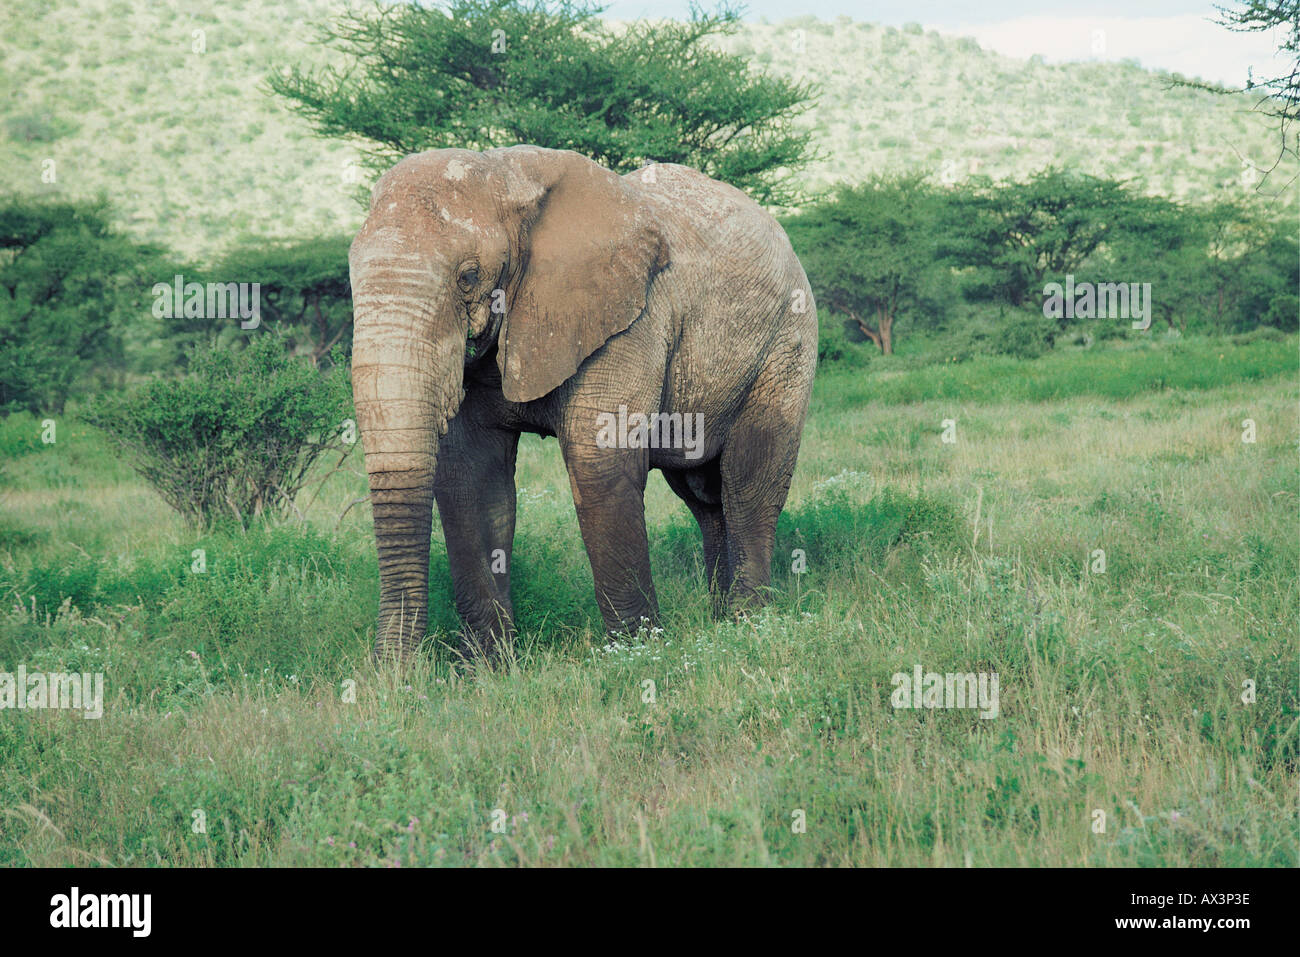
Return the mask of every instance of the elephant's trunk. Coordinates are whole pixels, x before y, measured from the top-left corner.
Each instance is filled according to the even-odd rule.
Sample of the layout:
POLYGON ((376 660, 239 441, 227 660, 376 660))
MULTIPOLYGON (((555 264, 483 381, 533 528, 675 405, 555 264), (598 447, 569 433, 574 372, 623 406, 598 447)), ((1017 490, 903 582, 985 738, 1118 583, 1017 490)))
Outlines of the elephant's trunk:
POLYGON ((369 480, 380 577, 380 600, 374 653, 377 658, 408 659, 424 637, 427 624, 428 571, 434 479, 438 442, 462 397, 464 332, 433 293, 430 264, 414 254, 359 244, 352 249, 351 270, 354 309, 353 385, 355 407, 369 480))

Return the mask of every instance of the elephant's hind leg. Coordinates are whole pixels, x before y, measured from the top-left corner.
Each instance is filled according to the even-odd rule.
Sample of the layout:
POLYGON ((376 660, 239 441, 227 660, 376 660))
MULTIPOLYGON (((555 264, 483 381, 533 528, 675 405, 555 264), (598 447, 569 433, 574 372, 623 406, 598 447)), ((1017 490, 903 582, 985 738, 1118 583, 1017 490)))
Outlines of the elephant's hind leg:
POLYGON ((703 540, 705 577, 713 602, 713 614, 717 616, 725 613, 727 596, 732 583, 732 569, 727 550, 726 528, 721 500, 721 481, 718 461, 714 460, 697 469, 689 470, 664 469, 663 474, 668 485, 686 504, 700 527, 703 540))
POLYGON ((719 461, 726 546, 733 574, 728 604, 736 611, 765 604, 770 578, 777 520, 786 500, 797 458, 806 403, 787 389, 765 388, 761 377, 729 432, 719 461))

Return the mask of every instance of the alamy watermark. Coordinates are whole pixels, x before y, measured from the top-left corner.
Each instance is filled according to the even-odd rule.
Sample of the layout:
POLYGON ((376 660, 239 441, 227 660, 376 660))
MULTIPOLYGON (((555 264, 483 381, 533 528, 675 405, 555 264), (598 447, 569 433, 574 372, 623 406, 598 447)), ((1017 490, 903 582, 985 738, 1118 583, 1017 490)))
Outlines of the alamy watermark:
POLYGON ((1132 328, 1136 330, 1147 330, 1151 323, 1151 283, 1076 283, 1072 274, 1067 274, 1065 283, 1048 282, 1043 289, 1043 314, 1047 319, 1090 319, 1094 318, 1117 319, 1133 319, 1132 328))
POLYGON ((149 937, 151 932, 151 893, 118 894, 100 893, 82 893, 79 887, 73 886, 68 894, 56 894, 50 900, 51 912, 49 922, 51 927, 58 929, 99 928, 128 928, 136 938, 149 937))
POLYGON ((999 713, 999 677, 996 672, 962 673, 947 673, 925 672, 921 664, 916 664, 911 674, 899 672, 892 675, 891 683, 895 686, 890 700, 894 708, 931 709, 978 709, 980 719, 995 719, 999 713))
POLYGON ((596 443, 599 448, 641 449, 684 449, 686 459, 700 459, 704 452, 703 413, 629 413, 627 405, 619 405, 617 414, 610 412, 598 413, 596 417, 597 432, 596 443))
POLYGON ((19 665, 16 672, 0 672, 0 710, 81 710, 85 719, 97 719, 103 717, 103 693, 104 677, 102 673, 62 673, 28 672, 24 665, 19 665))
POLYGON ((260 326, 260 283, 218 282, 201 283, 196 281, 185 282, 182 274, 176 274, 171 283, 156 282, 151 290, 155 300, 151 311, 156 318, 240 319, 240 329, 251 330, 260 326))

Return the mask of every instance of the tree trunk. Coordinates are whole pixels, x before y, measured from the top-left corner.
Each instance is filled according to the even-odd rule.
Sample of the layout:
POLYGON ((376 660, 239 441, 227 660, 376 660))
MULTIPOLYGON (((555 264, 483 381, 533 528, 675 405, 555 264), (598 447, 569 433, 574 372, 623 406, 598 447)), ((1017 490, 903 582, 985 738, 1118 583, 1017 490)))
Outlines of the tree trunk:
POLYGON ((848 309, 848 313, 861 332, 880 349, 885 352, 885 345, 881 333, 870 327, 856 310, 848 309))

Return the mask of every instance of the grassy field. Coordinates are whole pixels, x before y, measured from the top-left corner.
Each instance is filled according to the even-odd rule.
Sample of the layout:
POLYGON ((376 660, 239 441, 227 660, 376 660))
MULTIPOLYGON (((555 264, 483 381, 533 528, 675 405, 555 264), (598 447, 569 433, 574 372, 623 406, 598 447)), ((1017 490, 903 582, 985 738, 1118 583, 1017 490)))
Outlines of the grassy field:
MULTIPOLYGON (((839 865, 1296 866, 1298 527, 1297 337, 1279 341, 1195 341, 1063 350, 1040 360, 981 359, 945 366, 898 360, 821 370, 789 506, 780 524, 773 605, 747 622, 710 622, 696 528, 657 475, 646 500, 664 627, 629 644, 605 645, 558 447, 527 436, 520 446, 516 600, 522 634, 516 667, 474 677, 457 673, 440 647, 417 675, 377 674, 367 658, 378 584, 369 513, 362 505, 338 517, 365 488, 355 455, 306 509, 307 521, 242 533, 190 533, 74 414, 59 422, 56 444, 42 445, 38 420, 16 415, 0 424, 0 670, 102 671, 107 686, 102 720, 56 711, 0 712, 0 865, 839 865), (924 670, 999 674, 1000 713, 987 721, 970 710, 894 710, 891 675, 924 670), (805 551, 807 572, 791 573, 793 550, 805 551), (206 572, 191 572, 194 548, 205 549, 206 572)), ((440 637, 453 625, 445 550, 436 531, 432 588, 440 637)))

